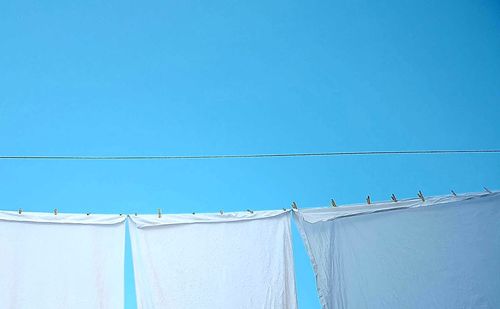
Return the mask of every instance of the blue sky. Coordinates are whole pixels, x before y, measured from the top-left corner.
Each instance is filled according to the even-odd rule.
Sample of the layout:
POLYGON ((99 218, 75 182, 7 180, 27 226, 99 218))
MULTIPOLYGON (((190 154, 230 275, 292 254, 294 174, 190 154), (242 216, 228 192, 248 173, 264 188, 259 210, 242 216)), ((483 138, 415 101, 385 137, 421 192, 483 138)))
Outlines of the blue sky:
MULTIPOLYGON (((1 155, 185 155, 380 150, 500 148, 500 3, 493 1, 146 1, 5 1, 0 4, 0 151, 1 155)), ((35 211, 50 211, 56 207, 62 212, 151 213, 162 207, 163 212, 209 212, 284 208, 294 201, 301 207, 326 206, 331 197, 339 204, 362 202, 369 193, 373 200, 388 199, 392 192, 399 197, 414 197, 419 189, 428 195, 482 190, 482 186, 500 188, 500 155, 480 155, 259 159, 207 161, 140 161, 114 162, 0 161, 1 209, 35 211)), ((298 235, 293 231, 299 304, 303 308, 319 308, 312 270, 298 235)), ((133 280, 129 255, 126 267, 126 308, 135 308, 133 280)))

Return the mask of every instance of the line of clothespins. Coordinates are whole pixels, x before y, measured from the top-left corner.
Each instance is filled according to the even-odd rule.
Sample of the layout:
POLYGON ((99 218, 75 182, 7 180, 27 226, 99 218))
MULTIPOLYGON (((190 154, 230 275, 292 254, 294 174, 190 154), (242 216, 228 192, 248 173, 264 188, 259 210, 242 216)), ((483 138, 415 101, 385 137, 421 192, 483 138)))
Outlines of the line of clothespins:
MULTIPOLYGON (((419 190, 417 194, 418 198, 419 198, 424 202, 425 202, 425 198, 421 190, 419 190)), ((293 209, 298 211, 298 207, 296 202, 292 202, 291 207, 293 209)), ((371 198, 369 194, 366 199, 366 203, 369 205, 372 204, 371 198)), ((398 200, 394 193, 391 196, 391 200, 394 202, 398 202, 398 200)), ((157 211, 158 218, 162 218, 162 212, 160 208, 158 208, 157 211)), ((331 199, 330 204, 331 202, 331 207, 337 207, 337 205, 334 199, 331 199)), ((54 215, 58 215, 58 210, 56 207, 53 211, 54 215)), ((492 193, 492 191, 485 187, 483 187, 486 192, 491 193, 492 193)), ((17 214, 21 215, 23 211, 23 209, 19 209, 17 214)), ((245 210, 253 215, 254 211, 249 209, 245 210)), ((224 215, 224 210, 219 210, 220 215, 224 215)), ((452 189, 451 192, 453 196, 457 196, 457 195, 452 189)), ((283 211, 287 211, 287 209, 283 207, 283 211)), ((91 215, 91 213, 86 213, 87 216, 91 215)), ((137 213, 134 213, 134 216, 137 216, 137 213)), ((192 214, 194 215, 197 213, 193 212, 192 214)), ((123 216, 123 213, 118 215, 123 216)))
MULTIPOLYGON (((425 202, 425 197, 420 189, 417 194, 417 197, 421 199, 422 202, 425 202)), ((391 194, 391 200, 394 202, 398 202, 398 200, 395 194, 391 194)), ((369 194, 366 198, 366 202, 368 205, 372 204, 371 198, 369 194)), ((292 202, 291 206, 293 210, 298 210, 298 206, 297 206, 296 202, 292 202)), ((330 203, 331 205, 331 207, 337 207, 337 205, 334 199, 331 199, 330 203)), ((492 193, 492 191, 485 187, 483 187, 486 192, 491 193, 492 193)), ((454 190, 451 190, 451 192, 453 196, 457 196, 457 195, 454 190)))

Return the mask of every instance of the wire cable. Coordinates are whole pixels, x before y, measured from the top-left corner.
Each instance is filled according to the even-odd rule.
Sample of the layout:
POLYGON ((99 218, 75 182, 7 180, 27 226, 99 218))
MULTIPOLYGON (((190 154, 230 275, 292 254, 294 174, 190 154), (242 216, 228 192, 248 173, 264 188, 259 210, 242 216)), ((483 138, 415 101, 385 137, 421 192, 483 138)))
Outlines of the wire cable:
POLYGON ((233 154, 211 155, 161 155, 147 156, 143 155, 139 156, 94 156, 80 155, 76 156, 70 155, 56 156, 34 155, 30 156, 20 155, 1 155, 0 160, 181 160, 204 159, 236 159, 259 158, 274 158, 297 157, 323 157, 346 156, 372 156, 395 155, 434 155, 457 154, 496 154, 500 153, 500 149, 477 149, 475 150, 407 150, 385 151, 349 151, 327 152, 293 153, 280 153, 258 154, 233 154))

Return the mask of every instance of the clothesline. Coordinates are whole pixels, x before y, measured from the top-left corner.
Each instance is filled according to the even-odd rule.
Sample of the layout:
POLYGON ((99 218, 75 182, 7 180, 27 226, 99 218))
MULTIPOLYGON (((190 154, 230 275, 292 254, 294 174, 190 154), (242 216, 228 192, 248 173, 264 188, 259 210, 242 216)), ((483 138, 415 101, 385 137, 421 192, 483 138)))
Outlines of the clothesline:
POLYGON ((322 157, 345 156, 355 156, 407 155, 465 154, 496 154, 500 153, 500 149, 470 149, 468 150, 405 150, 383 151, 348 151, 326 152, 294 153, 279 153, 257 154, 233 154, 211 155, 156 155, 148 156, 144 155, 136 156, 127 156, 123 155, 111 156, 98 156, 76 155, 48 156, 42 155, 1 155, 0 160, 172 160, 195 159, 234 159, 257 158, 273 158, 296 157, 322 157))
MULTIPOLYGON (((391 194, 391 201, 386 200, 377 202, 372 201, 370 196, 368 195, 366 199, 366 204, 359 204, 341 205, 340 208, 348 206, 366 206, 375 207, 379 205, 403 202, 403 204, 417 202, 430 202, 432 203, 441 198, 446 198, 453 197, 458 198, 470 195, 473 193, 468 193, 458 195, 455 191, 451 190, 451 195, 444 195, 437 197, 432 197, 429 199, 425 197, 422 191, 418 191, 416 198, 398 199, 395 194, 391 194)), ((254 210, 248 209, 241 211, 225 212, 222 209, 218 211, 221 217, 234 215, 236 213, 248 213, 244 216, 254 216, 254 210)), ((173 216, 184 215, 186 214, 176 214, 162 213, 162 209, 158 208, 156 214, 140 214, 145 215, 156 216, 159 220, 163 216, 167 217, 173 216)), ((339 207, 336 203, 334 199, 331 199, 330 206, 324 206, 308 208, 300 207, 301 210, 324 208, 335 208, 339 207)), ((296 202, 292 202, 290 208, 282 208, 282 212, 296 211, 300 209, 296 202)), ((485 194, 490 194, 499 191, 493 191, 483 186, 485 192, 475 193, 476 195, 485 194)), ((128 214, 120 213, 119 217, 137 217, 139 213, 128 214)), ((205 213, 191 212, 192 215, 203 216, 208 214, 205 213)), ((55 208, 52 213, 56 216, 60 214, 59 209, 55 208)), ((21 208, 17 210, 17 215, 22 215, 25 211, 21 208)), ((93 214, 89 212, 84 215, 89 216, 93 214)), ((279 210, 271 210, 275 212, 279 210)), ((65 215, 69 215, 66 212, 65 215)), ((216 214, 217 212, 212 213, 216 214)))

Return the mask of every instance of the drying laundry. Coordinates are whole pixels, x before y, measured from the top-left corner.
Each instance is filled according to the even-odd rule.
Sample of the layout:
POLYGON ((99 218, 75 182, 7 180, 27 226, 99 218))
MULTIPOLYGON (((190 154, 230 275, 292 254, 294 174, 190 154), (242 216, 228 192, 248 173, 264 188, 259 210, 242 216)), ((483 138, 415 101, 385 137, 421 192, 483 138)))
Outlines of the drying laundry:
POLYGON ((418 199, 359 206, 297 210, 294 215, 314 268, 320 300, 323 308, 500 308, 500 193, 482 193, 447 197, 435 197, 422 201, 418 199))
POLYGON ((107 215, 24 213, 0 211, 0 307, 20 309, 59 309, 124 308, 124 264, 125 216, 107 215))
POLYGON ((205 308, 209 309, 260 308, 275 308, 292 309, 297 308, 290 225, 290 211, 256 211, 218 214, 155 215, 131 216, 130 227, 138 307, 142 309, 163 308, 205 308))

